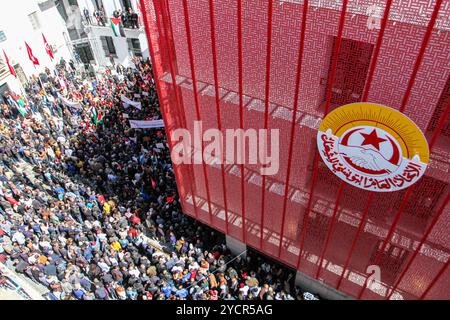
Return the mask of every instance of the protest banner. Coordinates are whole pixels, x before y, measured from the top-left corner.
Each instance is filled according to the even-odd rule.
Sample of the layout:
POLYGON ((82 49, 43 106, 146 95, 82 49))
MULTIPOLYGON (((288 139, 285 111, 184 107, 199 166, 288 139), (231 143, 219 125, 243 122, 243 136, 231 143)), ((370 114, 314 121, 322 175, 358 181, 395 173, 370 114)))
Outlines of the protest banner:
POLYGON ((129 121, 131 128, 135 129, 139 128, 144 129, 156 128, 160 128, 164 127, 164 125, 163 120, 129 120, 129 121))

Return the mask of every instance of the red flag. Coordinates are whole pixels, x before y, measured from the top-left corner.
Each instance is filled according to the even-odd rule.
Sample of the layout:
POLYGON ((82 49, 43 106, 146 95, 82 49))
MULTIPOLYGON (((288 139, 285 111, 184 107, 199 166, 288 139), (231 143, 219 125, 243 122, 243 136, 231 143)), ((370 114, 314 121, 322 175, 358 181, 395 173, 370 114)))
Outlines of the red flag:
POLYGON ((42 32, 43 42, 44 40, 45 49, 47 53, 51 59, 52 61, 54 58, 53 54, 52 49, 48 43, 43 33, 42 32))
POLYGON ((38 60, 33 54, 31 49, 27 43, 25 41, 25 43, 27 50, 29 58, 32 62, 35 65, 39 65, 39 61, 38 60))
POLYGON ((156 189, 156 183, 151 177, 152 188, 155 189, 156 189))
POLYGON ((174 201, 175 197, 175 195, 174 195, 170 197, 167 197, 166 199, 166 203, 172 203, 174 201))
POLYGON ((6 63, 8 66, 10 72, 13 76, 17 77, 17 75, 14 68, 10 65, 9 60, 4 50, 3 51, 6 63))

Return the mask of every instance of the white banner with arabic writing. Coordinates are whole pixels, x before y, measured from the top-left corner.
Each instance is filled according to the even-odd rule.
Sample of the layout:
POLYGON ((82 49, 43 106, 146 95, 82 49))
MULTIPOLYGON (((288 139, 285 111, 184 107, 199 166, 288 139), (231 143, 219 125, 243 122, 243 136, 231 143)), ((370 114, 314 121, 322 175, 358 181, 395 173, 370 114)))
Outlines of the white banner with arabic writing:
POLYGON ((135 129, 138 128, 146 129, 151 128, 162 128, 164 127, 164 123, 163 120, 129 120, 129 121, 131 128, 135 129))

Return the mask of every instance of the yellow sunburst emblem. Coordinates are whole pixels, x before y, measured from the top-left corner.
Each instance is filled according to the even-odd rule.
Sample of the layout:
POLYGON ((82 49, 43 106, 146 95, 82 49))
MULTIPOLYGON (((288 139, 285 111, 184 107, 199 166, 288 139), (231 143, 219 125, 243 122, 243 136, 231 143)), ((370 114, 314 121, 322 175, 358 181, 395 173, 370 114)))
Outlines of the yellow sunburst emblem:
POLYGON ((429 162, 429 151, 427 142, 423 134, 413 121, 395 109, 372 103, 361 102, 346 105, 338 108, 329 113, 322 122, 318 131, 317 142, 320 155, 325 163, 338 177, 352 185, 367 190, 382 192, 389 192, 403 189, 417 182, 424 173, 429 162))

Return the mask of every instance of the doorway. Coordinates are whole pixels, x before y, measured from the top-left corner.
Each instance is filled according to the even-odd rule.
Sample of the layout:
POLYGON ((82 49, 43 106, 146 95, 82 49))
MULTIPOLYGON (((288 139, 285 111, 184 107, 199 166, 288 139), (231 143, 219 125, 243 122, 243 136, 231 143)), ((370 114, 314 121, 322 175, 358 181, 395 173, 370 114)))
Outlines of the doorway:
MULTIPOLYGON (((342 39, 340 49, 338 54, 336 72, 331 91, 331 106, 340 106, 351 103, 357 102, 361 100, 370 63, 371 58, 374 45, 364 42, 347 39, 342 39)), ((333 43, 329 67, 328 76, 332 73, 333 57, 337 44, 337 36, 330 39, 333 43)), ((328 83, 325 91, 324 102, 326 98, 326 93, 328 90, 328 83)))

